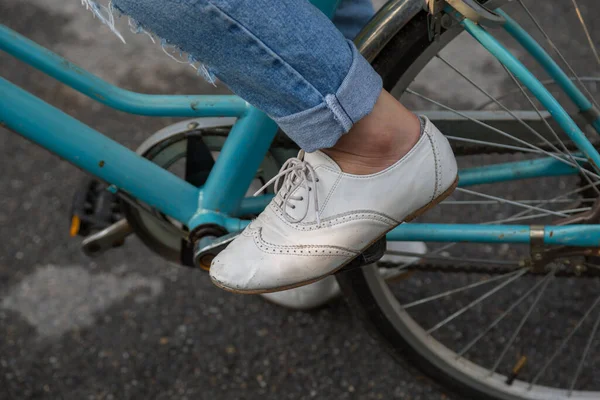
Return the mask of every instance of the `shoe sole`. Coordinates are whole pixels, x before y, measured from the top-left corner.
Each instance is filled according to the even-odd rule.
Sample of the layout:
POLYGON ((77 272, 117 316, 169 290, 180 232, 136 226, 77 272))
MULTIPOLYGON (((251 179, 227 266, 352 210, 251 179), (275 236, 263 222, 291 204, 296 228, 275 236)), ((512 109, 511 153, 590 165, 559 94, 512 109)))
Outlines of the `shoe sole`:
POLYGON ((321 276, 309 280, 294 284, 275 288, 247 290, 232 288, 224 285, 219 281, 212 279, 211 280, 213 284, 221 289, 234 293, 243 294, 260 294, 277 292, 301 287, 321 280, 336 273, 361 254, 365 250, 392 230, 403 223, 412 221, 440 203, 452 194, 455 190, 458 184, 459 178, 457 176, 452 185, 437 197, 427 204, 409 215, 397 225, 392 227, 381 235, 376 238, 355 255, 357 256, 351 258, 335 269, 321 276))

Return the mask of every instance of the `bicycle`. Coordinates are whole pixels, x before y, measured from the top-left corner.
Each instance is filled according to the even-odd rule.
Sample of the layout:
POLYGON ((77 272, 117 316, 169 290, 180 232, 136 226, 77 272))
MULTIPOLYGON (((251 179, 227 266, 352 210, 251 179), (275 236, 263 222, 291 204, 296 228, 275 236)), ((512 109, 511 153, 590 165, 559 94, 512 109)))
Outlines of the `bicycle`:
MULTIPOLYGON (((600 319, 594 324, 577 367, 562 388, 551 387, 562 380, 539 381, 558 352, 542 359, 540 370, 528 371, 526 366, 537 363, 536 354, 527 353, 503 364, 521 331, 555 276, 597 276, 593 258, 600 256, 597 200, 600 158, 596 141, 590 141, 562 106, 556 102, 544 86, 486 30, 485 25, 503 27, 541 64, 578 107, 578 121, 600 131, 600 113, 595 103, 565 74, 536 41, 499 8, 509 0, 485 1, 485 8, 472 0, 431 1, 425 11, 421 0, 392 0, 383 7, 357 38, 357 46, 383 77, 386 89, 419 97, 460 117, 462 136, 454 136, 457 155, 479 155, 491 152, 510 154, 517 153, 538 158, 460 169, 460 192, 445 205, 485 205, 505 204, 525 210, 489 223, 417 223, 403 225, 390 233, 387 240, 413 240, 448 243, 423 256, 420 264, 405 265, 407 282, 414 271, 464 272, 491 277, 401 304, 395 292, 380 277, 372 263, 382 255, 383 241, 378 243, 337 276, 350 302, 398 358, 408 357, 414 365, 442 383, 474 397, 496 399, 597 398, 600 388, 577 389, 600 319), (493 115, 486 121, 426 97, 407 86, 426 67, 427 63, 464 30, 470 34, 528 88, 550 113, 540 112, 534 104, 535 115, 515 114, 487 92, 490 100, 523 129, 512 136, 498 127, 493 115), (522 293, 476 335, 465 338, 452 338, 452 345, 462 344, 462 350, 453 351, 441 331, 454 319, 526 275, 535 280, 530 289, 522 293), (464 188, 527 179, 545 180, 568 176, 582 183, 576 188, 551 198, 516 201, 464 188), (468 358, 466 353, 512 312, 531 299, 531 303, 492 367, 484 367, 485 359, 468 358), (420 326, 436 313, 430 309, 412 314, 410 309, 495 282, 501 283, 427 329, 420 326), (459 242, 530 245, 529 251, 506 254, 502 261, 468 258, 459 260, 445 253, 459 242), (487 130, 483 136, 473 137, 464 127, 465 120, 487 130), (509 225, 505 223, 535 220, 537 225, 509 225), (478 196, 482 201, 459 200, 461 195, 478 196), (489 131, 513 141, 492 140, 489 131), (551 209, 562 204, 570 208, 551 209)), ((37 143, 109 184, 107 191, 118 196, 125 218, 86 238, 83 249, 97 254, 121 242, 128 233, 136 233, 149 247, 173 262, 208 269, 212 258, 268 203, 272 196, 244 197, 252 182, 273 176, 293 147, 266 116, 235 96, 163 96, 138 94, 114 87, 4 27, 0 27, 0 49, 10 54, 100 102, 131 114, 195 118, 168 127, 152 136, 134 153, 0 77, 0 124, 37 143), (185 158, 185 181, 166 171, 185 158), (34 109, 36 118, 29 118, 34 109)), ((556 348, 563 350, 571 338, 595 310, 597 298, 556 348)), ((336 0, 313 1, 325 13, 332 16, 336 0)), ((80 230, 81 219, 73 219, 73 233, 80 230)))

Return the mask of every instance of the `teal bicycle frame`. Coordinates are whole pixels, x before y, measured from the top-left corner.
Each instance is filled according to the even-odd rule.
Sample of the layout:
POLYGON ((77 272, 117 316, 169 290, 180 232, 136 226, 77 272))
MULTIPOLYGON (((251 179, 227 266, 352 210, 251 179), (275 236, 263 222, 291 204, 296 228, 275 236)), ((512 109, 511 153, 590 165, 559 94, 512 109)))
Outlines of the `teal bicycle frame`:
MULTIPOLYGON (((200 95, 196 96, 151 95, 132 92, 114 86, 0 24, 0 49, 99 102, 126 113, 160 117, 237 117, 236 121, 204 186, 197 188, 8 81, 0 78, 0 124, 38 144, 91 174, 111 184, 114 190, 124 192, 187 226, 190 230, 204 224, 217 224, 232 232, 242 230, 248 222, 235 217, 250 210, 259 211, 271 200, 269 196, 249 199, 244 196, 277 132, 277 126, 269 117, 237 96, 200 95)), ((538 80, 506 49, 482 27, 466 19, 461 22, 465 29, 509 69, 540 101, 595 168, 600 165, 600 155, 569 116, 538 80)), ((530 243, 530 227, 526 225, 500 225, 418 224, 402 224, 387 235, 389 240, 408 240, 452 242, 530 243)), ((550 157, 530 161, 500 164, 491 166, 460 170, 460 187, 537 177, 578 174, 579 170, 550 157)), ((600 133, 600 114, 543 49, 514 21, 506 16, 504 28, 539 61, 600 133)), ((600 225, 572 225, 568 226, 545 226, 544 244, 595 247, 600 246, 600 225)), ((333 15, 339 0, 313 0, 314 4, 329 16, 333 15)), ((397 4, 423 0, 397 0, 397 4)))

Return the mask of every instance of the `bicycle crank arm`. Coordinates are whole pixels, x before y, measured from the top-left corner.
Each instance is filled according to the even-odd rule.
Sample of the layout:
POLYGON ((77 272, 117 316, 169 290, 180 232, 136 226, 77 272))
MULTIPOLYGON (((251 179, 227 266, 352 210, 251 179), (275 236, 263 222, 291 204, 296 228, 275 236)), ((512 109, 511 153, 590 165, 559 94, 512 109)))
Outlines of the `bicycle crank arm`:
POLYGON ((218 237, 212 236, 205 236, 201 238, 194 243, 194 264, 205 270, 209 270, 212 260, 232 242, 241 232, 235 232, 218 237))
POLYGON ((122 245, 127 236, 134 232, 133 231, 126 219, 122 219, 102 230, 87 237, 82 242, 82 251, 88 256, 92 257, 97 256, 115 247, 122 245))

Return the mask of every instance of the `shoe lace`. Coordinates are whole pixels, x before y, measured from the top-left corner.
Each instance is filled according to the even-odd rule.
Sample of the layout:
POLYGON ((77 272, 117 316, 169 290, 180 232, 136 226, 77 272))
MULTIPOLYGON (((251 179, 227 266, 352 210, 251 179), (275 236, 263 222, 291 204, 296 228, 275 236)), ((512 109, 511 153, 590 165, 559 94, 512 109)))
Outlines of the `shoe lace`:
POLYGON ((297 223, 303 220, 308 214, 308 207, 305 208, 304 213, 300 218, 296 219, 289 215, 285 210, 285 206, 289 206, 294 210, 296 206, 290 201, 300 201, 304 200, 302 196, 298 195, 291 195, 300 187, 304 187, 314 207, 318 227, 320 224, 320 218, 318 210, 318 204, 316 184, 319 181, 313 168, 309 163, 303 160, 305 152, 301 151, 298 157, 288 159, 283 165, 278 173, 260 188, 253 196, 257 196, 274 183, 274 189, 276 193, 276 197, 281 197, 281 203, 279 206, 284 210, 284 218, 291 223, 297 223))

